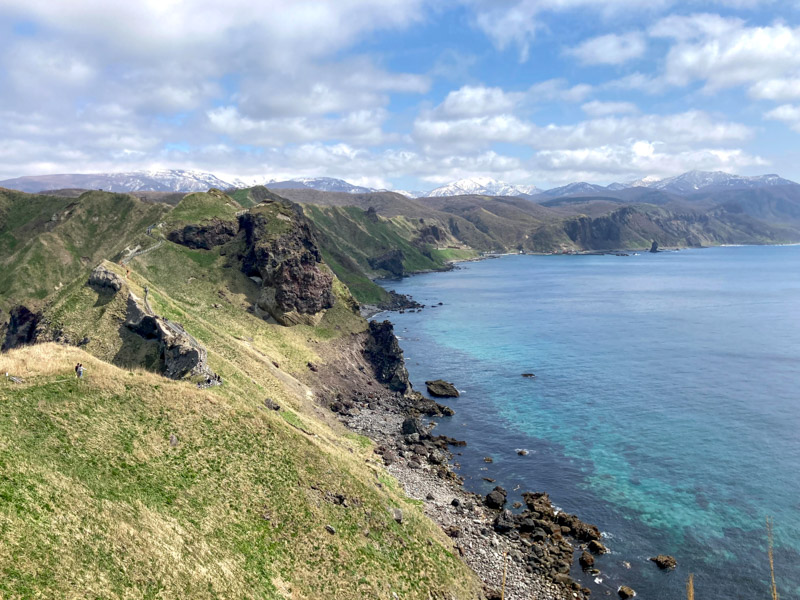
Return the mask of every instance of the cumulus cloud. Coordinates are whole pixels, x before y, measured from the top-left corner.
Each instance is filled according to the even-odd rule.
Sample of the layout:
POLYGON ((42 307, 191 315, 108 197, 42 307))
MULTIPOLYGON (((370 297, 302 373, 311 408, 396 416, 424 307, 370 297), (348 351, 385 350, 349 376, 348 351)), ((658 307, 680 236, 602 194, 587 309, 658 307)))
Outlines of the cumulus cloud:
POLYGON ((781 121, 790 125, 793 130, 800 132, 800 106, 785 104, 771 110, 763 116, 767 119, 781 121))
POLYGON ((748 27, 741 19, 709 14, 697 14, 688 16, 670 16, 656 23, 649 31, 652 36, 675 40, 666 57, 664 79, 671 85, 684 86, 696 80, 705 81, 705 91, 709 92, 740 85, 756 85, 764 80, 781 79, 789 73, 795 74, 800 66, 800 29, 778 22, 765 26, 748 27))
POLYGON ((619 65, 640 57, 646 52, 647 46, 644 35, 640 32, 630 32, 623 34, 608 34, 587 40, 576 47, 568 50, 567 53, 575 57, 582 63, 586 65, 619 65))
POLYGON ((443 103, 436 110, 437 115, 443 118, 478 117, 512 111, 522 99, 524 95, 520 93, 507 92, 498 87, 464 86, 459 89, 449 92, 443 103))

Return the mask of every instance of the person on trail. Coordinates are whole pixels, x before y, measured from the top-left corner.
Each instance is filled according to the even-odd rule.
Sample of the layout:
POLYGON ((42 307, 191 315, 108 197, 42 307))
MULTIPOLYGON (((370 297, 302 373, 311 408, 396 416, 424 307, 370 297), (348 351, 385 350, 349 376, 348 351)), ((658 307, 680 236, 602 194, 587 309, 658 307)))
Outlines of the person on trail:
POLYGON ((83 365, 80 363, 78 363, 77 370, 77 376, 79 379, 83 377, 84 369, 83 365))

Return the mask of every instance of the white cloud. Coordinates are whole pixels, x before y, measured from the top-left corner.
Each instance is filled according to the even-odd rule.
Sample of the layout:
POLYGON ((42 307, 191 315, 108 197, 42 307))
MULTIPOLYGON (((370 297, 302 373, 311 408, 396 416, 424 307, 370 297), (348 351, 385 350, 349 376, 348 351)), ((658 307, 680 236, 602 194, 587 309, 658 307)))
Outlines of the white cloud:
POLYGON ((770 79, 757 82, 750 87, 749 91, 749 95, 755 99, 770 100, 782 102, 800 99, 800 77, 793 77, 782 79, 770 79))
POLYGON ((436 110, 437 116, 444 118, 478 117, 508 112, 514 109, 524 96, 520 93, 508 92, 496 87, 470 86, 464 86, 459 89, 449 92, 443 103, 436 110))
POLYGON ((747 27, 742 20, 734 18, 724 18, 717 15, 698 14, 689 16, 670 16, 656 23, 650 30, 651 35, 673 39, 677 42, 667 53, 664 80, 671 85, 684 86, 696 80, 705 81, 705 91, 709 92, 740 85, 753 85, 766 80, 783 78, 789 73, 795 74, 800 66, 800 28, 794 28, 778 21, 769 26, 747 27))
POLYGON ((534 160, 539 168, 550 171, 560 171, 567 174, 567 179, 572 179, 576 173, 580 173, 590 180, 628 180, 647 173, 663 177, 669 176, 695 169, 706 170, 722 170, 735 172, 746 167, 767 165, 763 158, 748 154, 738 149, 725 149, 705 148, 673 152, 658 150, 658 145, 641 139, 627 144, 607 144, 596 147, 571 150, 547 150, 539 152, 534 160))
POLYGON ((534 84, 528 89, 527 94, 530 101, 534 103, 539 102, 557 101, 570 102, 580 102, 592 92, 592 86, 585 84, 579 84, 571 86, 563 79, 557 78, 544 81, 534 84))
POLYGON ((531 43, 539 30, 545 28, 544 19, 548 13, 564 12, 578 10, 595 12, 605 19, 610 19, 622 13, 628 14, 632 11, 643 13, 651 13, 672 4, 672 0, 652 0, 646 3, 639 0, 494 0, 460 0, 474 9, 475 14, 474 21, 477 28, 484 32, 498 49, 503 50, 513 46, 518 49, 520 62, 526 62, 529 57, 531 43))
POLYGON ((600 117, 617 114, 636 113, 640 111, 634 103, 622 101, 616 102, 606 102, 594 100, 581 106, 582 110, 591 117, 600 117))
POLYGON ((788 104, 784 104, 773 109, 763 115, 766 119, 782 121, 790 125, 793 130, 800 132, 800 106, 788 104))
POLYGON ((586 65, 597 65, 601 64, 618 65, 640 57, 646 52, 647 46, 644 36, 641 32, 629 32, 624 34, 608 34, 587 40, 576 47, 568 50, 567 53, 575 57, 582 63, 586 65))

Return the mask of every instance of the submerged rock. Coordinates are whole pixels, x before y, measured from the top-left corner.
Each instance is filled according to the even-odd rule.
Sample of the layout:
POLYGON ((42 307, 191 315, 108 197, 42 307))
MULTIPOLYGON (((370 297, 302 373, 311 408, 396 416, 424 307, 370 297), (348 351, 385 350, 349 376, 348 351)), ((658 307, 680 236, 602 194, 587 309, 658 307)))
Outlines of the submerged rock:
POLYGON ((452 383, 439 379, 438 380, 426 381, 426 386, 429 393, 434 396, 441 397, 459 397, 459 392, 452 383))

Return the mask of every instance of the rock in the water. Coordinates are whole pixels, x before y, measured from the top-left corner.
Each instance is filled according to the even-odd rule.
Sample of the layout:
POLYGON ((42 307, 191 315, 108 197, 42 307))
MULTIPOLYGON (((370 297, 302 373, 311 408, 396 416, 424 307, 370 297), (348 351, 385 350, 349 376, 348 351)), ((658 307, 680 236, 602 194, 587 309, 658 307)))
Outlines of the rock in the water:
POLYGON ((659 252, 658 248, 659 246, 657 242, 657 241, 654 240, 651 245, 651 247, 649 251, 651 253, 655 253, 659 252))
POLYGON ((620 586, 618 590, 618 595, 624 600, 632 598, 636 596, 636 592, 631 588, 627 586, 620 586))
POLYGON ((523 372, 522 377, 529 378, 536 378, 536 375, 533 373, 524 373, 523 372))
POLYGON ((588 543, 588 550, 594 554, 600 555, 604 554, 608 552, 607 548, 598 540, 593 540, 588 543))
POLYGON ((485 501, 486 506, 492 509, 501 509, 506 502, 507 498, 507 494, 506 490, 499 486, 498 486, 486 496, 485 501))
POLYGON ((664 569, 673 569, 677 566, 677 562, 675 558, 671 556, 667 555, 659 555, 655 557, 651 557, 649 560, 655 563, 659 568, 664 569))
POLYGON ((587 569, 591 568, 594 564, 595 560, 593 556, 587 551, 583 551, 579 559, 579 563, 583 569, 587 569))
POLYGON ((459 397, 459 392, 452 383, 439 379, 438 380, 426 381, 427 390, 432 396, 443 397, 459 397))
POLYGON ((381 323, 374 321, 370 322, 364 353, 373 368, 377 379, 382 383, 386 384, 390 389, 404 393, 410 391, 410 384, 408 378, 408 373, 405 367, 402 350, 393 331, 393 324, 387 320, 381 323))

